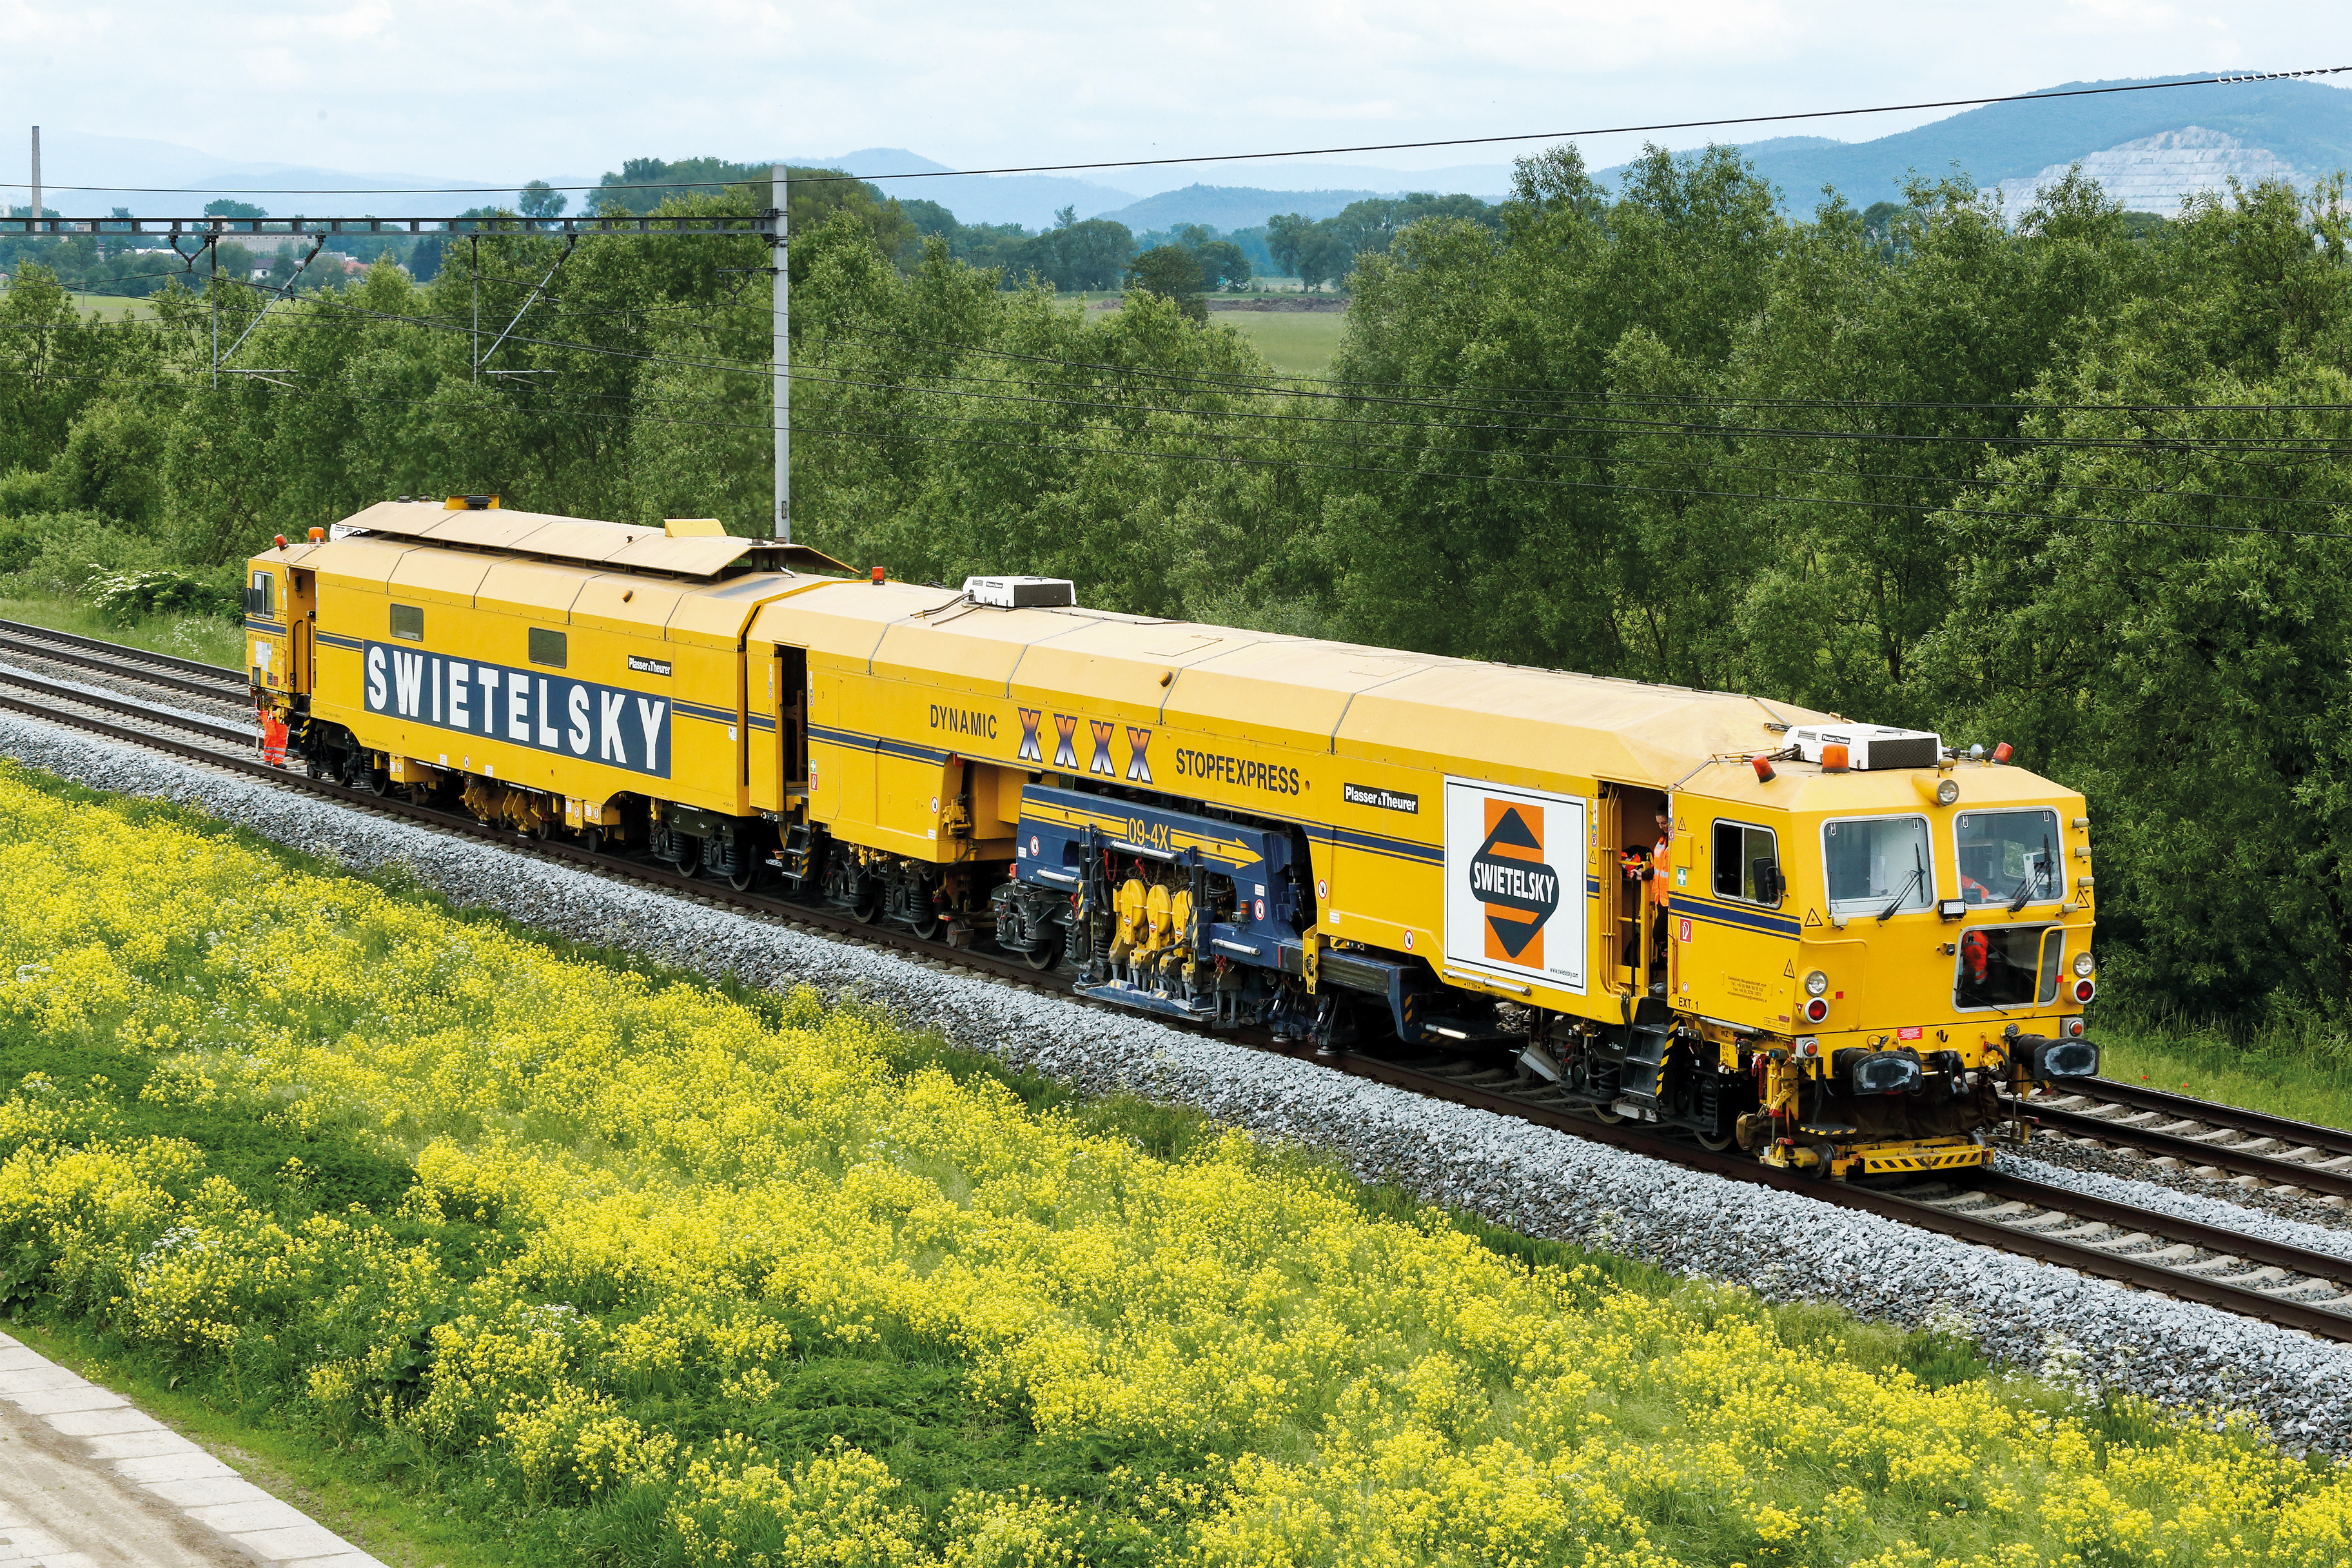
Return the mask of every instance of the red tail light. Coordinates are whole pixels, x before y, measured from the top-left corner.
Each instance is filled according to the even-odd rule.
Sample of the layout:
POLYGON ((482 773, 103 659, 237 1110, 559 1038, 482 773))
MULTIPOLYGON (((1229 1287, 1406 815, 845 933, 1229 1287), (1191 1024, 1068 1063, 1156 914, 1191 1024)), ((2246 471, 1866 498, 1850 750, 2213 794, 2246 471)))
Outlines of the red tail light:
POLYGON ((2074 999, 2080 1004, 2089 1004, 2095 994, 2095 985, 2093 980, 2086 978, 2076 982, 2074 986, 2074 999))
POLYGON ((1818 1024, 1825 1020, 1829 1014, 1830 1005, 1826 998, 1815 997, 1811 999, 1804 1005, 1803 1014, 1808 1022, 1818 1024))

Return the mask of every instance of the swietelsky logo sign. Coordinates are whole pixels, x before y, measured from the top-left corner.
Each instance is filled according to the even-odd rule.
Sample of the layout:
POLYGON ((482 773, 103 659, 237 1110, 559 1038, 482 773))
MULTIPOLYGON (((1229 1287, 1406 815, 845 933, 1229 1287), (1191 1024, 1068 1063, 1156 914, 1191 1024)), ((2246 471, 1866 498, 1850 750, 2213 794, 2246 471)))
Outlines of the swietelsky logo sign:
POLYGON ((1490 800, 1486 804, 1486 835, 1466 870, 1473 896, 1486 908, 1487 957, 1543 968, 1542 931, 1559 907, 1559 876, 1545 859, 1544 811, 1540 806, 1490 800))
POLYGON ((1463 972, 1581 994, 1585 990, 1588 888, 1583 863, 1587 853, 1588 802, 1580 797, 1457 778, 1444 780, 1444 960, 1463 972))

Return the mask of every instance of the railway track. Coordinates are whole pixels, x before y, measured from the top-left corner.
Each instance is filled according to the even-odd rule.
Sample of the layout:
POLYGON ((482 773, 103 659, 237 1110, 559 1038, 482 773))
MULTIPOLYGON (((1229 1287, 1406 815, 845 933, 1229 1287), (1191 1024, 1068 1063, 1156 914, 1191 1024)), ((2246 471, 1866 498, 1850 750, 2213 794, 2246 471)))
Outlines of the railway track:
MULTIPOLYGON (((1879 1188, 1813 1180, 1626 1122, 1608 1123, 1548 1098, 1549 1087, 1483 1060, 1439 1056, 1410 1060, 1343 1051, 1317 1058, 1335 1069, 1544 1126, 1743 1183, 1799 1193, 1817 1200, 2340 1342, 2352 1342, 2352 1261, 1991 1172, 1963 1185, 1937 1181, 1879 1188)), ((264 764, 254 753, 252 729, 0 667, 0 707, 385 815, 790 925, 898 952, 918 962, 1087 1004, 1017 958, 946 945, 832 910, 680 874, 657 863, 593 851, 560 839, 536 840, 454 812, 264 764)), ((109 677, 184 695, 180 680, 237 679, 236 673, 126 649, 139 658, 104 668, 109 677)), ((2352 1133, 2286 1122, 2315 1153, 2325 1133, 2352 1153, 2352 1133)), ((2029 1108, 2037 1118, 2083 1114, 2120 1142, 2117 1123, 2037 1100, 2029 1108)), ((51 634, 52 644, 100 660, 110 645, 51 634)), ((1245 1031, 1227 1038, 1296 1056, 1308 1049, 1245 1031)), ((2117 1099, 2099 1102, 2135 1111, 2152 1109, 2117 1099)), ((2187 1100, 2201 1114, 2227 1110, 2187 1100)))
POLYGON ((2352 1200, 2352 1132, 2108 1079, 2074 1081, 2064 1092, 2028 1097, 2019 1109, 2044 1128, 2080 1139, 2138 1149, 2154 1157, 2211 1177, 2231 1176, 2331 1201, 2352 1200))
POLYGON ((123 679, 127 678, 178 693, 245 706, 250 702, 247 676, 240 671, 0 618, 0 658, 11 654, 46 660, 123 679))

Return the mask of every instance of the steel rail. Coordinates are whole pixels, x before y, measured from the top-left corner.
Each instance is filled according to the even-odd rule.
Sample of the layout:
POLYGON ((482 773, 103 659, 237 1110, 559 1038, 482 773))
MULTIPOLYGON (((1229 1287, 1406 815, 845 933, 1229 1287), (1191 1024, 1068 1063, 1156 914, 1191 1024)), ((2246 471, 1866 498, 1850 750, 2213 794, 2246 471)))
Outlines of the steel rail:
MULTIPOLYGON (((1973 1215, 1946 1211, 1918 1198, 1788 1173, 1729 1152, 1716 1152, 1635 1123, 1610 1123, 1416 1067, 1350 1051, 1318 1054, 1244 1030, 1242 1041, 1440 1100, 1514 1118, 1672 1163, 1885 1218, 2336 1341, 2352 1342, 2352 1317, 1973 1215)), ((1108 1011, 1107 1005, 1073 996, 1051 976, 1014 959, 932 943, 889 927, 865 923, 837 911, 732 888, 551 839, 540 839, 387 795, 382 795, 236 754, 78 713, 62 713, 0 689, 0 708, 225 769, 316 795, 720 905, 897 949, 916 959, 944 963, 1108 1011)), ((2343 1261, 2058 1189, 1997 1176, 2011 1191, 2036 1190, 2030 1201, 2095 1217, 2333 1281, 2352 1272, 2343 1261), (2191 1240, 2189 1231, 2226 1238, 2226 1245, 2191 1240)), ((177 718, 125 702, 119 708, 150 724, 177 718)), ((26 680, 20 672, 0 670, 0 682, 26 680)), ((79 704, 93 700, 68 689, 65 694, 79 704)))
POLYGON ((116 659, 159 665, 186 674, 211 678, 236 688, 241 693, 247 689, 247 672, 155 651, 114 643, 26 623, 0 619, 0 632, 58 642, 80 649, 113 655, 116 659))
POLYGON ((2085 1098, 2260 1136, 2290 1141, 2294 1146, 2309 1147, 2331 1156, 2352 1156, 2352 1131, 2293 1120, 2273 1114, 2102 1078, 2068 1081, 2068 1091, 2085 1098))
MULTIPOLYGON (((1344 1070, 1463 1105, 1514 1117, 1690 1168, 1885 1217, 1980 1245, 2336 1341, 2352 1342, 2352 1316, 2277 1298, 2222 1280, 2209 1279, 2056 1237, 2042 1236, 1890 1192, 1796 1174, 1727 1152, 1718 1153, 1627 1123, 1609 1124, 1529 1103, 1520 1098, 1381 1058, 1346 1053, 1333 1062, 1344 1070)), ((2080 1197, 2065 1189, 2051 1189, 2047 1206, 2084 1213, 2095 1202, 2116 1220, 2159 1237, 2179 1226, 2170 1215, 2080 1197)), ((2244 1258, 2253 1240, 2230 1233, 2229 1252, 2244 1258)), ((2352 1275, 2352 1265, 2328 1258, 2326 1268, 2352 1275)))
POLYGON ((2165 1238, 2326 1280, 2352 1293, 2352 1259, 2274 1241, 2242 1232, 2168 1215, 1996 1171, 1987 1173, 1973 1184, 1984 1194, 2039 1205, 2083 1217, 2144 1230, 2165 1238))
POLYGON ((2130 1146, 2152 1154, 2178 1159, 2195 1166, 2219 1169, 2319 1194, 2352 1198, 2352 1170, 2330 1170, 2260 1152, 2250 1153, 2186 1135, 2126 1125, 2075 1110, 2053 1108, 2027 1100, 2011 1102, 2034 1122, 2074 1136, 2130 1146))
POLYGON ((24 657, 68 665, 166 689, 212 700, 241 704, 246 701, 250 689, 240 676, 234 685, 226 679, 209 680, 168 670, 127 670, 118 662, 73 647, 0 629, 0 649, 24 657))

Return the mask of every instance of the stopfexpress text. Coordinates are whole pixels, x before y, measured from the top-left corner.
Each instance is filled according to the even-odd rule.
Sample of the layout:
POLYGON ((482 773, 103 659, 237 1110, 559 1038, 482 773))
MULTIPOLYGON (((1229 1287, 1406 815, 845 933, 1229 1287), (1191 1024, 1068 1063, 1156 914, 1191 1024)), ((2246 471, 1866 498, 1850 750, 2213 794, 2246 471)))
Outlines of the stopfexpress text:
POLYGON ((514 668, 371 641, 364 647, 364 706, 368 711, 663 778, 670 777, 670 699, 534 669, 514 668))

